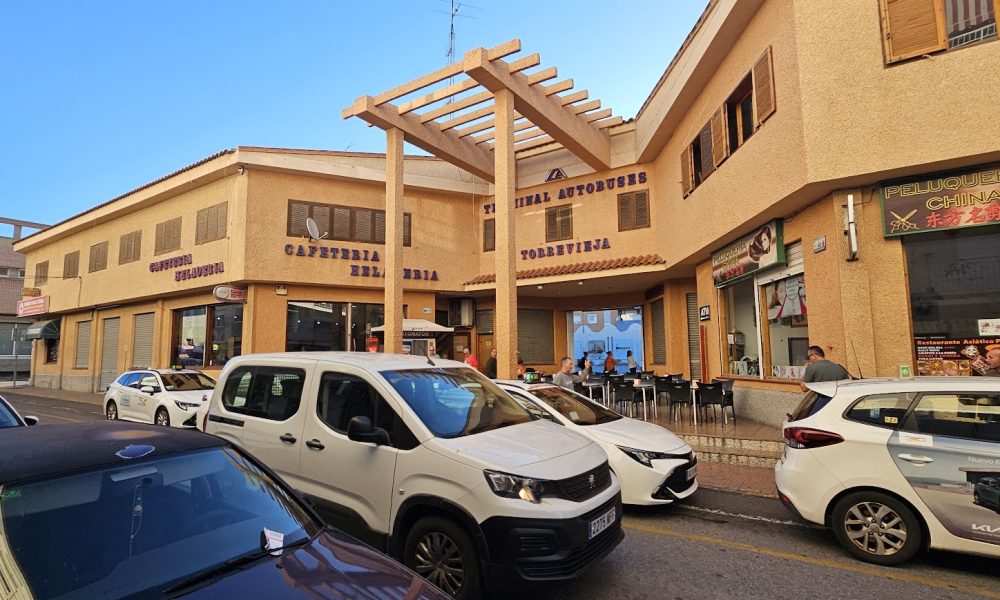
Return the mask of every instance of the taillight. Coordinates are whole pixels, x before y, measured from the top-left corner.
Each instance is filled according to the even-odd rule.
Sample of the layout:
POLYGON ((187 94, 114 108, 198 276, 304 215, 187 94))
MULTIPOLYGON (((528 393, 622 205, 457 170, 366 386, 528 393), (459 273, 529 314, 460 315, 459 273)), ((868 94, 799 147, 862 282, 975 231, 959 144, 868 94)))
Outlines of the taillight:
POLYGON ((814 429, 802 427, 786 427, 784 430, 784 437, 788 446, 797 449, 807 449, 823 447, 839 443, 844 441, 843 437, 835 433, 814 429))

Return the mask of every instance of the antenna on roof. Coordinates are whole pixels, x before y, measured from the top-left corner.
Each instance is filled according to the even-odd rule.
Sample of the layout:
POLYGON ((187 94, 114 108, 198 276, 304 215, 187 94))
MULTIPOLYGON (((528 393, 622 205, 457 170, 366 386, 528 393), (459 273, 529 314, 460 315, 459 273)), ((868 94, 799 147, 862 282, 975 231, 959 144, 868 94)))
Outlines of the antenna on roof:
MULTIPOLYGON (((460 10, 464 8, 471 8, 479 10, 485 10, 480 7, 458 2, 454 0, 441 0, 444 1, 450 1, 450 7, 449 16, 450 20, 449 39, 449 43, 447 55, 448 60, 447 64, 452 65, 455 61, 455 48, 456 44, 455 21, 455 17, 474 18, 467 15, 459 14, 460 10)), ((454 101, 454 96, 449 96, 446 103, 450 103, 454 101)), ((454 77, 449 78, 449 84, 453 83, 454 77)), ((444 11, 435 11, 439 13, 444 11)))

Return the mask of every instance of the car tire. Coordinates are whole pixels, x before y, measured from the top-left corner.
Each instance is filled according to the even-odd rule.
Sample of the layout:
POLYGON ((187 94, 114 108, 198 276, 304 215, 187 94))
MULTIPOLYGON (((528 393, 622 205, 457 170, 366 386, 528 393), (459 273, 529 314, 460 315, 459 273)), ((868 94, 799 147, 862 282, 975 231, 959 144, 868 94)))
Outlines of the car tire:
POLYGON ((910 507, 899 499, 884 493, 873 491, 851 493, 839 500, 833 509, 831 525, 838 540, 853 556, 863 561, 886 566, 896 566, 909 560, 922 548, 923 534, 921 523, 910 507))
POLYGON ((483 592, 479 556, 474 542, 464 529, 451 520, 435 516, 429 516, 420 519, 412 526, 407 534, 403 550, 403 561, 408 567, 457 600, 468 600, 481 597, 483 592), (445 562, 449 563, 447 569, 440 566, 445 562))
POLYGON ((105 416, 107 420, 111 421, 119 419, 118 409, 116 403, 112 400, 107 403, 105 412, 105 416))
POLYGON ((973 502, 973 504, 978 505, 982 505, 980 497, 978 493, 974 493, 973 502))
POLYGON ((166 427, 170 427, 170 420, 169 415, 166 409, 161 407, 157 409, 154 418, 154 424, 166 427))

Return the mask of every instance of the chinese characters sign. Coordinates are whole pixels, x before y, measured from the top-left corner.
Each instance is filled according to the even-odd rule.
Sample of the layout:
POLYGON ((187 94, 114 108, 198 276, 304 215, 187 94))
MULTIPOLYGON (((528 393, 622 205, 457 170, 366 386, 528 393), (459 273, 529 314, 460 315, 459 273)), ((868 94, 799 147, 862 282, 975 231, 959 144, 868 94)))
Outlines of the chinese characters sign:
POLYGON ((918 233, 1000 223, 1000 164, 964 172, 940 174, 936 176, 880 184, 883 214, 884 236, 889 237, 918 233))

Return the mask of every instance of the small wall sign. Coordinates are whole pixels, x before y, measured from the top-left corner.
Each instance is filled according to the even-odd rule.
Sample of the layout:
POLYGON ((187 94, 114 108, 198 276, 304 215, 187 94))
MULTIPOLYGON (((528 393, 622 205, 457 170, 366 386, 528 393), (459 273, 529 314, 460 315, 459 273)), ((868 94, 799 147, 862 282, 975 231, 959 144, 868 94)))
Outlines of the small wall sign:
POLYGON ((824 235, 818 237, 814 239, 813 248, 814 253, 818 253, 823 252, 826 248, 826 236, 824 235))
POLYGON ((706 321, 710 320, 710 305, 704 305, 699 308, 699 321, 706 321))

